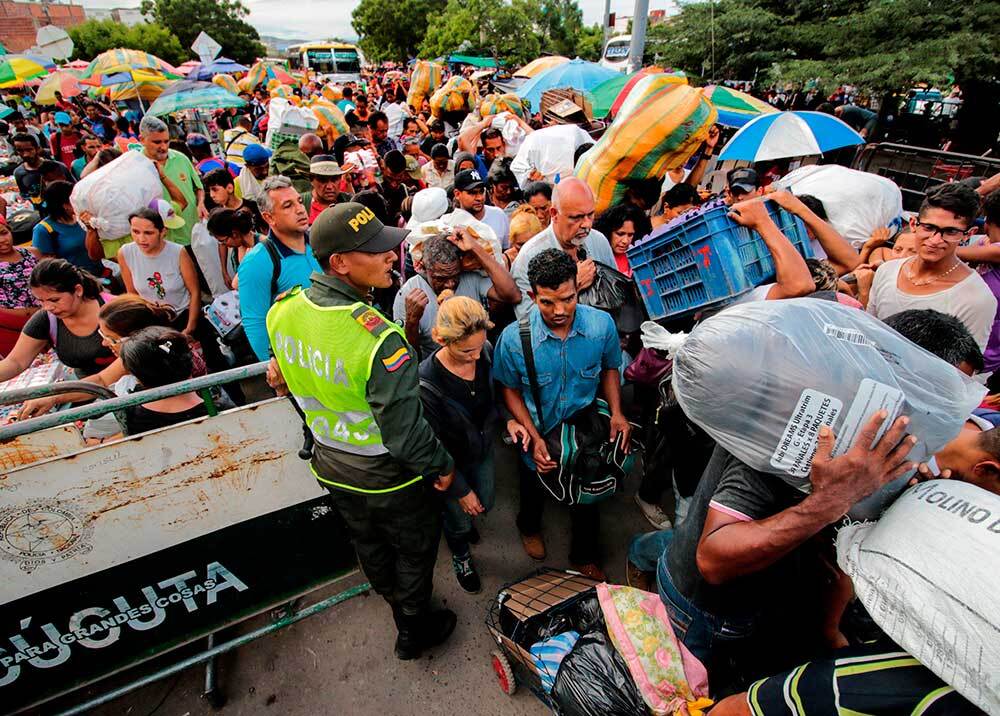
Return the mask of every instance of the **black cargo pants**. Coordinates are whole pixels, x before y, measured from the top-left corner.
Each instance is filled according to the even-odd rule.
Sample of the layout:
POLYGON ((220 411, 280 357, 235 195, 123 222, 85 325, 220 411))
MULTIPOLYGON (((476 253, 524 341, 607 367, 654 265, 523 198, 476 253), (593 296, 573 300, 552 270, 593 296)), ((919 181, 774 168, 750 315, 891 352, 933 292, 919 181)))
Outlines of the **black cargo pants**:
POLYGON ((440 500, 423 480, 400 490, 379 494, 362 494, 329 487, 334 505, 345 521, 353 540, 362 570, 376 592, 406 615, 417 615, 428 608, 433 588, 433 574, 442 528, 442 513, 440 500))

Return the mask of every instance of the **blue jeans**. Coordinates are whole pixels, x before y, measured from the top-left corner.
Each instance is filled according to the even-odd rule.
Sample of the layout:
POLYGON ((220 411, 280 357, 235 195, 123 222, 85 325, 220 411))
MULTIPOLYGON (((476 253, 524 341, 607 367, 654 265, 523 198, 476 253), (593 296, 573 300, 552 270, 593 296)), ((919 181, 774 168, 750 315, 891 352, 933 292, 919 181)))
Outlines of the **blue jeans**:
MULTIPOLYGON (((456 466, 456 469, 479 499, 486 513, 494 506, 495 496, 495 476, 493 446, 479 464, 456 466)), ((466 556, 469 552, 468 536, 472 529, 472 517, 463 511, 457 499, 445 500, 443 529, 446 542, 453 556, 466 556)))
POLYGON ((753 631, 754 620, 750 618, 721 618, 699 608, 682 595, 671 580, 667 564, 670 545, 673 538, 672 529, 637 535, 630 544, 628 558, 630 562, 642 571, 656 572, 658 593, 666 609, 677 637, 711 672, 713 663, 718 663, 720 654, 715 652, 728 652, 730 646, 748 639, 753 631))

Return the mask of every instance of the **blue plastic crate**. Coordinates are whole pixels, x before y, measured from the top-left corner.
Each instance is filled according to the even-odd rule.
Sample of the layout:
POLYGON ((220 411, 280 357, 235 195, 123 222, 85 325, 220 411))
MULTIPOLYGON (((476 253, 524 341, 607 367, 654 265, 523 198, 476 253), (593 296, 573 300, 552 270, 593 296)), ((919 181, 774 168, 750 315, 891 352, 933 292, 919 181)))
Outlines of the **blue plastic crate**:
MULTIPOLYGON (((654 234, 628 251, 628 258, 641 295, 651 318, 678 317, 692 312, 728 302, 758 286, 773 280, 775 271, 772 256, 758 233, 737 224, 728 217, 729 207, 721 206, 694 215, 658 235, 654 234)), ((811 257, 812 253, 804 224, 798 217, 782 209, 772 202, 766 202, 769 213, 777 226, 804 257, 811 257)))

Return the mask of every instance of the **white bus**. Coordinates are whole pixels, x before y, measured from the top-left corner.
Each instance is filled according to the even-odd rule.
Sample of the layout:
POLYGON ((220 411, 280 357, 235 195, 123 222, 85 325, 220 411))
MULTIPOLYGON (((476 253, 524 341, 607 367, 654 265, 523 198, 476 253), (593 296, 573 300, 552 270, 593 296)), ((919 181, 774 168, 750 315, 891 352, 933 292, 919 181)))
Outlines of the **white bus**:
POLYGON ((360 49, 354 45, 336 42, 311 42, 288 47, 287 52, 288 60, 292 69, 308 69, 317 80, 342 84, 349 81, 360 82, 360 70, 365 61, 360 49))
POLYGON ((618 71, 623 73, 628 71, 631 41, 631 35, 621 35, 610 38, 606 44, 599 64, 607 68, 618 71))

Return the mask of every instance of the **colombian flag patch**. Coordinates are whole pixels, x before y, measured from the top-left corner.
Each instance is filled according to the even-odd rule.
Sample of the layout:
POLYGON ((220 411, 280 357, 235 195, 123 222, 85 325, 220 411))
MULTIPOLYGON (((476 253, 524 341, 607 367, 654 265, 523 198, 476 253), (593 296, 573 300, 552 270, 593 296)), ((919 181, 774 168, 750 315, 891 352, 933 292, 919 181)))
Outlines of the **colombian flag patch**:
POLYGON ((397 370, 410 360, 410 354, 407 348, 405 346, 400 348, 391 356, 382 360, 384 366, 387 372, 393 372, 397 370))

